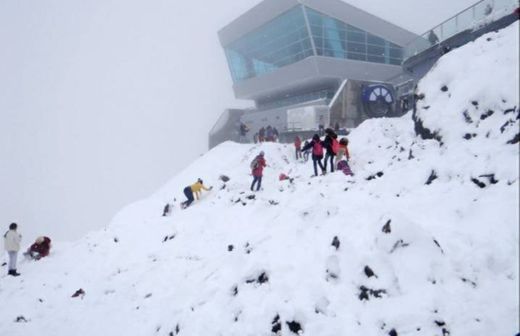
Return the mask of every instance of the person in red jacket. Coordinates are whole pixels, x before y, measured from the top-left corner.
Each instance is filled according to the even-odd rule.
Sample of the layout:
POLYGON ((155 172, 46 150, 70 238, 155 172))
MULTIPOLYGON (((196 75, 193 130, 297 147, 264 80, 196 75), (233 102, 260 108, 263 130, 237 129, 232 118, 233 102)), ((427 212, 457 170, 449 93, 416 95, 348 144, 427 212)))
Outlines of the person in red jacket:
POLYGON ((296 160, 301 159, 302 157, 301 149, 302 141, 300 137, 298 136, 296 136, 294 142, 296 156, 296 160))
POLYGON ((302 148, 303 153, 304 152, 312 148, 312 157, 315 177, 316 176, 318 175, 317 166, 319 166, 321 170, 323 175, 326 173, 325 168, 321 160, 323 159, 323 143, 320 138, 319 134, 314 134, 314 135, 311 142, 310 142, 302 148))
POLYGON ((253 181, 250 188, 252 192, 254 189, 255 184, 257 184, 256 191, 260 191, 263 173, 264 166, 265 168, 266 166, 266 162, 264 157, 264 153, 262 150, 257 157, 252 161, 251 166, 253 178, 253 181))
POLYGON ((38 237, 35 242, 36 243, 33 243, 25 254, 27 256, 33 259, 38 260, 49 255, 50 250, 51 246, 51 239, 48 237, 44 236, 42 237, 38 237))

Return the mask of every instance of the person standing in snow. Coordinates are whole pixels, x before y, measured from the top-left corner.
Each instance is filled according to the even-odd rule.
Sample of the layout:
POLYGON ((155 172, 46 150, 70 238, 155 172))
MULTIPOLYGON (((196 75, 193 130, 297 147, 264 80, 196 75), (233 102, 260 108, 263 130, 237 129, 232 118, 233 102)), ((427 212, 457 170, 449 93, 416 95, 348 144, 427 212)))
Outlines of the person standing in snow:
POLYGON ((337 135, 331 128, 327 128, 325 131, 326 135, 324 142, 323 140, 323 145, 326 149, 326 153, 324 163, 324 169, 326 172, 329 159, 330 161, 331 172, 334 172, 334 159, 339 148, 339 144, 337 140, 337 135))
POLYGON ((211 187, 208 188, 203 185, 203 181, 199 178, 196 183, 190 186, 185 187, 184 189, 184 193, 188 200, 182 203, 181 202, 181 207, 184 209, 190 206, 194 200, 194 193, 196 199, 199 200, 200 196, 201 190, 209 191, 213 188, 211 187))
POLYGON ((8 231, 4 235, 4 241, 5 249, 7 252, 9 257, 8 270, 8 275, 17 276, 21 275, 17 272, 16 268, 17 256, 18 252, 20 249, 20 245, 22 237, 17 231, 17 223, 11 223, 8 231))
POLYGON ((302 157, 301 148, 302 142, 300 137, 298 136, 296 136, 294 142, 296 156, 296 160, 301 159, 302 157))
POLYGON ((323 175, 326 172, 321 160, 323 159, 323 145, 318 134, 314 134, 312 141, 302 148, 303 153, 304 152, 312 148, 312 156, 314 171, 315 176, 318 176, 317 165, 321 168, 323 175))
MULTIPOLYGON (((303 154, 304 162, 307 162, 309 157, 310 147, 309 149, 303 150, 303 149, 301 150, 303 154)), ((307 139, 304 143, 304 148, 308 146, 309 142, 307 139)))
POLYGON ((254 191, 254 187, 256 183, 257 184, 256 191, 260 191, 263 174, 263 170, 266 165, 267 165, 264 157, 264 153, 262 150, 256 158, 251 162, 251 166, 253 178, 253 181, 250 188, 251 191, 254 191))
POLYGON ((264 127, 261 127, 258 133, 258 138, 260 143, 264 142, 265 140, 265 133, 266 131, 264 127))

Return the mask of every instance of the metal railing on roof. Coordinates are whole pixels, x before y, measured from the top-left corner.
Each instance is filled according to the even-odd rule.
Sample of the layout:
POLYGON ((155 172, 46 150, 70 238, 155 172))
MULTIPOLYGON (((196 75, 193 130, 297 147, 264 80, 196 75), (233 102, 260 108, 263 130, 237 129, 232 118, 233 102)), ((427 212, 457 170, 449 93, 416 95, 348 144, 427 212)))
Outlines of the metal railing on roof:
POLYGON ((405 48, 404 60, 432 47, 465 30, 473 30, 496 20, 504 16, 512 13, 519 5, 517 0, 482 0, 465 9, 438 25, 432 28, 408 44, 405 48))

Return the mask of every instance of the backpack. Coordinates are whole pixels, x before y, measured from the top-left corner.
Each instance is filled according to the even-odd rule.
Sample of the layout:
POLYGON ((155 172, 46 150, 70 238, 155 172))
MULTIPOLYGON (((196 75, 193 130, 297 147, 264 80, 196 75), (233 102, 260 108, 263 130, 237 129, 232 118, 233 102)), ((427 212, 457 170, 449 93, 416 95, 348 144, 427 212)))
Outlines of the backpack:
POLYGON ((258 168, 259 162, 258 163, 259 159, 258 156, 254 158, 250 164, 250 169, 252 170, 256 170, 254 169, 258 168))
POLYGON ((323 156, 323 148, 321 144, 321 142, 317 141, 319 142, 314 142, 313 149, 313 155, 318 156, 323 156))
POLYGON ((337 154, 339 149, 339 142, 336 140, 338 139, 332 138, 332 150, 334 154, 337 154))

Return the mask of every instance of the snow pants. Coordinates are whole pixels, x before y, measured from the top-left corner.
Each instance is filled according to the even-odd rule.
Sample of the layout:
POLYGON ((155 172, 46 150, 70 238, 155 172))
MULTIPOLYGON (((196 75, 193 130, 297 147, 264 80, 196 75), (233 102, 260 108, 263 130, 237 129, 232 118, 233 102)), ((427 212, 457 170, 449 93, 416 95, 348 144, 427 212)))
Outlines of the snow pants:
POLYGON ((314 172, 315 176, 318 176, 317 167, 318 166, 319 166, 324 174, 326 172, 325 168, 322 163, 321 158, 322 157, 313 157, 313 162, 314 172))
POLYGON ((253 176, 253 181, 251 185, 251 192, 252 190, 253 192, 255 183, 257 183, 257 186, 256 191, 259 191, 261 187, 262 177, 263 176, 253 176))
POLYGON ((8 251, 8 255, 9 259, 8 264, 8 269, 9 271, 16 270, 17 256, 18 252, 16 251, 8 251))
POLYGON ((331 172, 334 172, 334 159, 335 155, 327 152, 325 156, 324 164, 324 168, 325 172, 327 169, 327 164, 330 159, 330 161, 331 172))
POLYGON ((189 207, 194 200, 193 192, 192 191, 190 186, 189 186, 184 189, 184 193, 188 200, 183 203, 185 207, 189 207))

